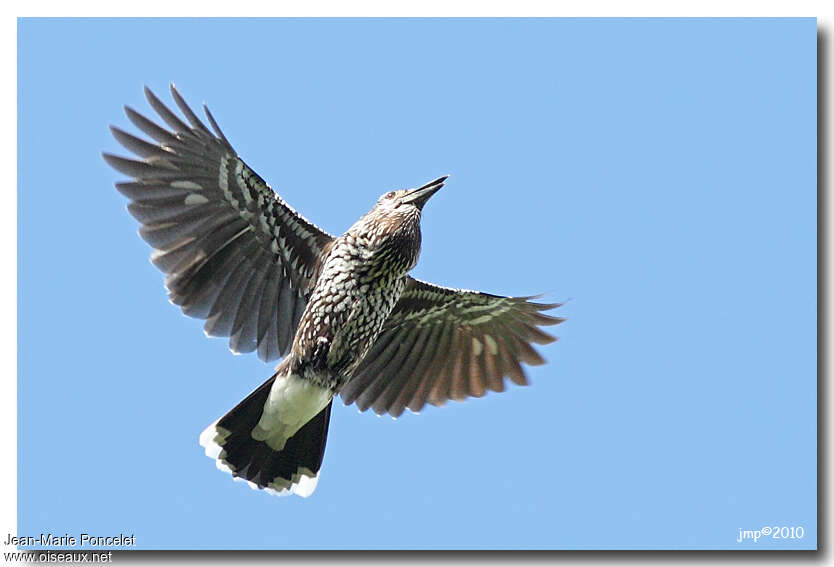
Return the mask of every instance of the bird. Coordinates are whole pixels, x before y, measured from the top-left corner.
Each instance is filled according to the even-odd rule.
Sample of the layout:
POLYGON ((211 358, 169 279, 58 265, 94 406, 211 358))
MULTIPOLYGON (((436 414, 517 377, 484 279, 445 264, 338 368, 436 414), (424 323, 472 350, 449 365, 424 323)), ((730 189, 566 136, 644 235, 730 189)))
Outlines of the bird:
POLYGON ((509 297, 429 283, 409 276, 421 252, 421 215, 427 202, 446 184, 446 175, 415 188, 388 191, 340 237, 331 235, 299 214, 239 157, 204 103, 203 110, 212 130, 193 112, 172 82, 170 92, 185 121, 145 86, 144 95, 164 126, 125 105, 127 118, 147 139, 110 125, 115 140, 133 155, 125 157, 103 152, 105 162, 131 179, 114 184, 129 201, 127 209, 140 224, 139 235, 152 247, 151 262, 164 273, 169 298, 185 315, 205 320, 204 333, 211 337, 227 337, 233 353, 256 353, 265 363, 281 359, 269 379, 202 432, 199 442, 218 467, 251 487, 280 495, 309 496, 316 488, 323 459, 333 399, 340 395, 345 404, 398 418, 405 410, 418 413, 425 406, 505 391, 505 378, 519 385, 529 384, 522 364, 541 365, 545 361, 532 344, 546 345, 557 339, 540 328, 564 322, 564 318, 544 313, 563 304, 535 302, 540 296, 509 297))

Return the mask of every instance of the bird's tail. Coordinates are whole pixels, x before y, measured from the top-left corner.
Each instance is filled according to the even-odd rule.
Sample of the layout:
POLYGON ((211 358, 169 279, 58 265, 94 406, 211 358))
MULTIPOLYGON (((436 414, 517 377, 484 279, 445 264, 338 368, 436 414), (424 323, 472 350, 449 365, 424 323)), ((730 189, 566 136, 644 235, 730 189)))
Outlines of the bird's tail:
POLYGON ((235 478, 247 481, 252 488, 259 488, 279 494, 294 493, 304 497, 309 496, 315 488, 324 453, 329 424, 332 401, 288 439, 281 450, 274 450, 266 442, 255 439, 252 435, 263 413, 276 373, 229 412, 205 429, 200 437, 200 444, 206 449, 206 455, 216 459, 218 468, 231 473, 235 478))

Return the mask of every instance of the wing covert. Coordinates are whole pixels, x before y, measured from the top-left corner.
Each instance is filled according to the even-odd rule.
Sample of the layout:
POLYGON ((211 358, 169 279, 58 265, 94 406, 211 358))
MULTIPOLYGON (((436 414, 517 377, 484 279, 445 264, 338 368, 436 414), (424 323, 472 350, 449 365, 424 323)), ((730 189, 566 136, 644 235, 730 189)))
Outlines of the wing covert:
POLYGON ((163 127, 128 107, 124 107, 129 120, 154 142, 150 142, 112 126, 111 131, 118 142, 140 159, 126 158, 104 153, 104 161, 133 180, 116 184, 117 189, 131 200, 127 210, 141 223, 140 236, 154 248, 150 261, 165 273, 170 300, 189 316, 207 319, 204 328, 208 336, 230 337, 229 346, 234 353, 258 351, 259 357, 267 362, 287 353, 310 292, 316 264, 323 249, 333 238, 297 213, 239 158, 205 105, 204 110, 213 133, 192 111, 172 84, 170 92, 188 124, 182 121, 146 87, 145 93, 149 103, 169 129, 163 127))
POLYGON ((489 390, 500 392, 504 390, 503 378, 507 375, 515 384, 526 385, 527 380, 521 364, 538 365, 545 363, 530 343, 547 344, 557 339, 538 327, 561 323, 564 319, 541 313, 562 305, 530 302, 530 297, 505 297, 438 286, 409 277, 408 284, 374 345, 341 393, 346 405, 355 402, 361 412, 371 407, 378 414, 388 413, 397 418, 407 408, 417 413, 426 403, 441 406, 449 399, 462 400, 469 396, 481 397, 489 390))

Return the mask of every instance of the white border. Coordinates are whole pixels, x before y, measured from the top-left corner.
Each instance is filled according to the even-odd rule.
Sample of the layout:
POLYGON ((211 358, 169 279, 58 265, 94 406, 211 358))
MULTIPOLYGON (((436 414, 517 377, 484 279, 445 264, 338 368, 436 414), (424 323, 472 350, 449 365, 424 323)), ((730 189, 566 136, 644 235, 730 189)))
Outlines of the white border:
POLYGON ((612 0, 591 0, 583 2, 555 2, 542 0, 484 1, 458 0, 432 0, 392 2, 388 0, 356 0, 349 2, 338 0, 324 0, 269 3, 249 0, 233 2, 213 0, 200 1, 188 0, 174 3, 161 0, 146 0, 140 3, 118 3, 84 0, 70 3, 56 0, 34 0, 15 12, 18 17, 196 17, 411 17, 789 17, 820 17, 834 13, 823 1, 795 0, 790 2, 769 0, 756 1, 706 0, 700 2, 648 0, 634 0, 627 2, 612 0))
POLYGON ((2 368, 0 376, 0 428, 2 432, 3 452, 4 457, 0 471, 0 522, 4 542, 6 533, 16 534, 17 495, 16 490, 17 468, 17 225, 17 65, 16 57, 17 25, 15 18, 5 17, 0 20, 0 47, 2 70, 8 86, 0 91, 0 131, 3 135, 3 146, 0 152, 1 166, 5 172, 4 195, 7 205, 0 208, 0 264, 6 268, 0 278, 0 361, 2 368))
MULTIPOLYGON (((0 282, 0 298, 3 318, 0 327, 0 362, 3 366, 0 381, 0 426, 3 432, 3 462, 0 468, 0 537, 16 533, 17 477, 16 419, 17 399, 17 332, 16 264, 17 236, 17 16, 34 17, 59 16, 294 16, 427 16, 628 17, 658 16, 671 17, 778 17, 791 16, 818 17, 819 26, 827 30, 830 44, 834 17, 834 2, 795 0, 791 2, 762 1, 754 2, 705 0, 697 3, 649 1, 591 1, 567 4, 537 0, 486 1, 423 0, 419 2, 389 2, 365 0, 284 3, 268 6, 262 2, 194 1, 180 2, 175 5, 168 0, 146 0, 141 3, 108 3, 84 0, 69 3, 53 1, 28 2, 25 6, 4 5, 0 28, 3 74, 9 82, 0 92, 0 128, 5 142, 1 155, 4 175, 4 204, 0 209, 0 248, 5 269, 0 282)), ((538 560, 588 564, 602 560, 596 556, 546 555, 538 560)), ((295 556, 236 556, 236 559, 289 563, 302 562, 295 556)), ((694 563, 731 563, 726 555, 701 554, 685 558, 694 563)), ((417 556, 417 563, 448 564, 462 555, 441 557, 417 556)), ((660 556, 625 556, 626 560, 640 562, 669 561, 670 557, 664 554, 660 556)), ((769 562, 793 562, 798 558, 790 553, 767 557, 769 562)), ((162 562, 196 561, 187 555, 167 556, 162 562)), ((499 555, 489 562, 515 563, 520 557, 499 555)), ((830 164, 833 158, 830 145, 819 158, 830 164)), ((821 407, 831 408, 831 386, 821 407)), ((829 197, 826 218, 831 219, 834 200, 829 197)), ((831 132, 831 113, 820 127, 831 132)), ((314 560, 328 563, 338 561, 337 555, 314 560)), ((831 352, 831 337, 818 348, 831 352)), ((830 53, 823 71, 828 77, 831 72, 830 53)), ((819 540, 831 544, 830 532, 819 536, 819 540)), ((831 242, 821 243, 821 250, 831 250, 831 242)), ((353 555, 353 559, 364 563, 369 557, 353 555)), ((130 561, 139 564, 153 562, 149 558, 130 561)), ((466 560, 482 562, 486 557, 480 555, 466 560)), ((747 563, 764 557, 741 557, 747 563)), ((828 564, 832 554, 817 558, 828 564)), ((821 439, 829 439, 828 431, 821 433, 821 439)), ((827 311, 824 321, 831 319, 827 311)), ((211 564, 227 562, 222 559, 211 564)))

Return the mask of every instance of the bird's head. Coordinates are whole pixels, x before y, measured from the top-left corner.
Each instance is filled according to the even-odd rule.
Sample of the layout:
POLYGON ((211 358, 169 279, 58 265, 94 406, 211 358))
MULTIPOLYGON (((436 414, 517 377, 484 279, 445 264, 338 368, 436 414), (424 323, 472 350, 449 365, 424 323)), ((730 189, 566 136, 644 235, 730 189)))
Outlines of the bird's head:
POLYGON ((448 176, 446 175, 417 188, 390 191, 380 196, 374 208, 378 212, 398 214, 410 214, 419 213, 429 198, 437 192, 443 185, 448 176))
POLYGON ((427 200, 440 189, 448 176, 444 176, 417 188, 391 191, 381 195, 374 207, 350 228, 348 232, 358 234, 365 238, 375 257, 404 273, 413 268, 419 255, 421 239, 420 227, 421 211, 427 200))

